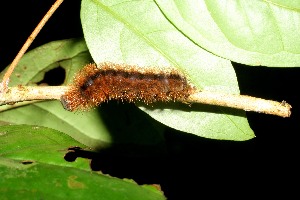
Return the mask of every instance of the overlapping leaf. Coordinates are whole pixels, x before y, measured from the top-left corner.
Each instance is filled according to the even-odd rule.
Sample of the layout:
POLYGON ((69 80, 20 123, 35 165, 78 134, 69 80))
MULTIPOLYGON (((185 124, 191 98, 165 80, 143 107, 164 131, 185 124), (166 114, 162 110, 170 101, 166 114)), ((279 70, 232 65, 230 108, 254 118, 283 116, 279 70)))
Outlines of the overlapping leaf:
MULTIPOLYGON (((96 63, 107 61, 112 62, 132 64, 143 66, 172 66, 185 72, 192 83, 200 89, 223 92, 234 93, 239 93, 236 77, 230 61, 213 55, 198 46, 189 38, 174 26, 173 21, 169 20, 162 11, 160 5, 153 1, 115 1, 93 0, 82 0, 81 17, 85 40, 92 56, 96 63)), ((229 109, 222 109, 215 107, 200 105, 190 105, 169 104, 167 105, 160 105, 152 107, 140 106, 144 111, 157 120, 169 126, 182 131, 192 133, 204 137, 216 139, 239 140, 247 140, 254 137, 253 131, 251 130, 245 117, 245 112, 229 109)))
POLYGON ((35 126, 22 125, 10 126, 0 126, 0 199, 53 199, 81 199, 85 198, 92 199, 112 199, 116 200, 120 199, 138 199, 161 200, 165 199, 162 192, 149 185, 141 186, 132 181, 128 181, 89 171, 89 160, 78 159, 74 162, 70 163, 64 160, 64 156, 69 146, 75 146, 86 147, 70 137, 60 132, 47 128, 35 126))
POLYGON ((299 35, 300 21, 299 1, 264 1, 256 0, 252 1, 242 0, 227 0, 223 1, 213 0, 189 0, 185 1, 177 0, 169 0, 165 1, 157 0, 157 4, 165 16, 172 24, 192 41, 201 47, 212 53, 230 60, 248 65, 260 65, 274 67, 300 67, 300 39, 299 35))
MULTIPOLYGON (((23 124, 39 125, 49 127, 60 131, 69 135, 80 142, 90 147, 102 148, 114 143, 125 143, 136 144, 155 145, 163 141, 161 126, 153 124, 153 120, 132 105, 114 104, 106 104, 97 109, 92 110, 89 112, 78 112, 74 113, 65 111, 59 101, 50 101, 46 102, 41 102, 8 110, 9 106, 1 106, 2 111, 0 121, 4 123, 23 124), (124 125, 123 121, 132 122, 124 125), (117 108, 118 113, 114 112, 117 108)), ((37 48, 25 54, 13 74, 11 78, 10 86, 21 84, 25 85, 38 83, 42 80, 46 72, 54 68, 59 66, 65 69, 66 73, 66 78, 65 83, 69 83, 77 71, 92 60, 83 39, 71 39, 52 42, 37 48)))

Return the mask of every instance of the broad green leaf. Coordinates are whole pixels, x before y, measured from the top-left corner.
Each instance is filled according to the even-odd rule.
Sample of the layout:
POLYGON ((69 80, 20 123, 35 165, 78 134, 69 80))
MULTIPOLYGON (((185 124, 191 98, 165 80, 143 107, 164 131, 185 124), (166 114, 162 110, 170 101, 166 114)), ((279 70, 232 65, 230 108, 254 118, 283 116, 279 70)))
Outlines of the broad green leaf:
POLYGON ((133 181, 123 180, 98 173, 90 171, 89 166, 89 160, 81 158, 77 158, 74 162, 68 162, 64 160, 64 156, 67 152, 67 149, 72 146, 78 146, 85 149, 87 147, 68 136, 56 130, 38 126, 20 125, 7 125, 0 127, 0 199, 84 199, 112 199, 116 200, 120 199, 139 199, 160 200, 165 198, 162 192, 149 185, 138 185, 133 181))
MULTIPOLYGON (((172 66, 184 72, 195 86, 199 89, 239 94, 238 82, 237 84, 236 76, 230 61, 216 56, 206 51, 198 46, 180 30, 173 26, 173 22, 166 18, 159 5, 152 1, 128 1, 82 0, 81 17, 84 35, 85 39, 93 60, 97 63, 108 61, 111 62, 133 64, 141 66, 172 66)), ((245 112, 231 109, 222 109, 217 107, 198 105, 168 104, 156 105, 152 107, 139 106, 146 112, 155 119, 166 125, 179 130, 195 134, 204 137, 215 139, 238 140, 247 140, 253 138, 254 134, 249 125, 245 116, 245 112)))
POLYGON ((300 14, 298 1, 272 1, 266 1, 256 0, 252 1, 242 0, 227 0, 223 1, 211 0, 189 0, 185 1, 177 0, 166 0, 168 1, 156 0, 157 4, 162 12, 171 23, 187 37, 202 48, 217 55, 236 62, 251 65, 260 65, 274 67, 296 67, 300 66, 300 39, 299 35, 300 23, 300 14))
MULTIPOLYGON (((76 112, 74 113, 65 111, 59 101, 47 101, 19 107, 12 109, 8 106, 1 106, 2 111, 0 114, 0 122, 19 124, 25 124, 38 125, 52 128, 65 133, 82 143, 90 147, 98 148, 102 148, 106 147, 112 143, 123 143, 151 145, 157 145, 163 143, 163 127, 157 123, 148 116, 132 105, 118 105, 114 104, 104 105, 97 109, 92 110, 89 112, 76 112), (129 123, 124 124, 125 121, 129 123)), ((11 79, 10 85, 27 84, 33 85, 43 79, 45 72, 58 66, 63 67, 66 71, 66 78, 65 83, 69 83, 72 79, 75 73, 86 64, 91 62, 91 58, 83 39, 71 39, 48 43, 25 54, 16 69, 11 79)))
POLYGON ((126 199, 137 200, 143 199, 148 200, 162 200, 166 199, 161 191, 155 190, 153 185, 151 189, 150 186, 140 186, 132 181, 126 181, 115 178, 97 173, 70 167, 64 167, 51 164, 40 163, 24 164, 19 161, 2 158, 0 156, 0 199, 94 199, 117 200, 122 200, 126 199))
POLYGON ((77 146, 82 148, 86 148, 86 146, 78 142, 69 136, 63 133, 56 130, 44 127, 27 125, 6 125, 4 126, 0 126, 0 157, 13 159, 23 161, 29 161, 34 163, 38 162, 52 164, 58 166, 72 167, 84 169, 89 171, 89 164, 88 160, 78 159, 73 162, 69 162, 65 161, 64 156, 67 152, 68 148, 71 147, 77 146))

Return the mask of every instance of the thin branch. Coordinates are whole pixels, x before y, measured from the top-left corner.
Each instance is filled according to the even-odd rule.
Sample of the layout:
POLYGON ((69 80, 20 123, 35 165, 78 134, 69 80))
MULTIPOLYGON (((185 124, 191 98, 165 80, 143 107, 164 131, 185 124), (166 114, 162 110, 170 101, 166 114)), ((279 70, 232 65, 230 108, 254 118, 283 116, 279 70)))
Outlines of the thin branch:
POLYGON ((45 24, 55 11, 60 5, 63 1, 64 0, 56 0, 56 1, 49 10, 36 27, 27 40, 15 58, 6 72, 1 83, 0 84, 0 93, 8 91, 7 90, 7 88, 9 83, 9 79, 15 68, 19 62, 22 57, 25 53, 31 44, 38 34, 45 24))
MULTIPOLYGON (((276 115, 282 117, 289 117, 291 114, 291 106, 284 101, 280 102, 269 100, 243 95, 226 94, 213 92, 203 91, 205 92, 198 92, 191 95, 187 99, 183 99, 182 102, 195 103, 199 103, 240 109, 247 111, 252 111, 267 114, 276 115)), ((12 87, 8 88, 7 93, 0 96, 0 105, 13 103, 22 101, 35 100, 47 100, 54 99, 59 100, 62 95, 70 89, 70 86, 19 86, 17 87, 12 87)))
POLYGON ((241 109, 246 111, 250 111, 267 114, 275 115, 283 117, 289 117, 291 114, 291 105, 285 102, 286 101, 278 102, 276 101, 263 99, 245 95, 239 95, 219 93, 213 92, 204 91, 198 93, 192 94, 187 100, 187 102, 194 103, 199 103, 213 105, 228 107, 232 108, 241 109))
POLYGON ((36 100, 51 100, 56 99, 54 100, 59 100, 62 95, 67 91, 69 87, 67 86, 20 86, 22 85, 15 87, 9 87, 6 93, 0 95, 0 105, 7 104, 12 104, 18 102, 36 100))

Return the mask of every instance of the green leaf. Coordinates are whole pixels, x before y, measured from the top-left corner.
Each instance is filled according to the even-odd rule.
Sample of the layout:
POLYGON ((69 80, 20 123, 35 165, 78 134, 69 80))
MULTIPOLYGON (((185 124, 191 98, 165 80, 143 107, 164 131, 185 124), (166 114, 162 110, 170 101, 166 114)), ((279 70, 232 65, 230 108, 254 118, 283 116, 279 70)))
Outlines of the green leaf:
POLYGON ((0 199, 37 199, 112 199, 116 200, 127 199, 137 199, 158 200, 165 199, 162 192, 149 185, 140 186, 133 181, 122 180, 88 170, 88 160, 78 158, 73 162, 66 162, 63 157, 69 146, 79 146, 84 148, 85 146, 74 140, 70 137, 60 132, 48 128, 35 126, 21 125, 0 126, 0 199))
POLYGON ((299 1, 272 1, 261 1, 257 0, 253 1, 242 0, 238 1, 234 0, 219 1, 215 0, 189 0, 187 1, 173 0, 164 1, 158 0, 157 3, 162 12, 172 24, 192 41, 204 49, 224 58, 240 63, 251 65, 260 65, 274 67, 296 67, 300 66, 300 41, 299 32, 300 22, 299 1))
MULTIPOLYGON (((78 141, 90 147, 99 148, 104 148, 114 143, 145 145, 154 146, 161 145, 164 140, 163 135, 163 127, 133 105, 119 105, 112 103, 108 105, 103 105, 98 109, 91 110, 90 112, 76 112, 74 113, 65 111, 59 101, 47 101, 10 109, 10 106, 1 106, 2 109, 0 122, 5 123, 38 125, 53 128, 69 135, 78 141)), ((92 60, 83 39, 71 39, 52 42, 32 50, 24 55, 12 76, 10 84, 13 85, 21 84, 26 85, 34 85, 43 79, 45 72, 59 66, 63 67, 66 71, 66 78, 65 83, 69 83, 77 71, 92 60)))
MULTIPOLYGON (((86 64, 92 61, 84 40, 80 39, 71 39, 67 40, 54 41, 36 48, 28 52, 24 55, 15 69, 14 72, 10 78, 9 86, 24 85, 34 85, 43 79, 45 72, 60 66, 64 68, 67 72, 66 82, 68 82, 73 78, 73 74, 86 64)), ((5 71, 0 73, 0 79, 2 79, 5 71)))
POLYGON ((117 200, 122 200, 127 199, 134 200, 138 200, 142 199, 147 200, 165 200, 163 193, 157 190, 155 192, 152 188, 140 186, 135 183, 99 174, 94 172, 90 172, 74 168, 64 167, 41 163, 30 164, 29 166, 23 164, 17 161, 0 158, 0 173, 1 177, 0 182, 0 198, 3 199, 79 199, 94 199, 117 200))
POLYGON ((89 166, 88 161, 84 161, 78 158, 75 162, 67 162, 64 160, 64 156, 67 152, 67 148, 77 146, 82 148, 86 148, 86 146, 78 142, 69 136, 61 132, 49 128, 37 126, 25 125, 6 125, 4 126, 0 126, 0 157, 13 159, 25 161, 30 161, 34 163, 38 162, 51 164, 59 166, 74 167, 83 169, 88 170, 89 166))
MULTIPOLYGON (((108 61, 111 62, 131 64, 142 66, 172 66, 184 72, 195 86, 199 89, 239 94, 238 84, 235 73, 230 61, 216 56, 206 51, 198 46, 180 30, 173 26, 173 22, 167 19, 158 4, 153 1, 119 1, 83 0, 81 8, 81 17, 84 35, 86 41, 93 60, 97 63, 108 61)), ((254 135, 245 117, 245 112, 231 109, 222 109, 217 107, 194 105, 193 106, 178 104, 169 104, 158 107, 155 106, 151 107, 141 106, 142 109, 155 119, 168 126, 204 137, 216 139, 237 140, 247 140, 253 138, 254 135)))

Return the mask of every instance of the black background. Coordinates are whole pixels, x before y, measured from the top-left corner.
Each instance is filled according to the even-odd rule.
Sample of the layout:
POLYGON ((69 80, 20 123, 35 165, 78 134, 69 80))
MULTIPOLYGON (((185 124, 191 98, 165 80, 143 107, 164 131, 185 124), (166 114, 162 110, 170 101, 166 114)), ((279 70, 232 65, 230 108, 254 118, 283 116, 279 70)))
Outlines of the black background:
MULTIPOLYGON (((193 199, 212 198, 217 196, 226 197, 238 196, 244 198, 250 195, 256 196, 261 192, 268 195, 283 193, 288 196, 296 192, 293 186, 299 185, 299 167, 297 162, 299 158, 298 137, 300 133, 299 118, 299 113, 300 98, 298 93, 300 68, 274 68, 245 66, 234 64, 240 87, 241 93, 268 99, 272 99, 280 101, 285 100, 293 106, 291 118, 285 118, 249 112, 247 114, 250 125, 257 137, 248 141, 241 142, 210 140, 172 130, 168 130, 165 135, 168 148, 168 156, 138 158, 132 159, 127 157, 112 155, 115 159, 103 159, 101 169, 110 175, 122 178, 132 178, 140 184, 160 184, 168 199, 193 199)), ((1 32, 0 49, 0 65, 2 69, 10 63, 34 28, 55 0, 21 0, 19 1, 7 1, 1 4, 0 11, 1 32)), ((31 49, 51 41, 82 36, 80 20, 80 0, 65 0, 32 44, 31 49)))

